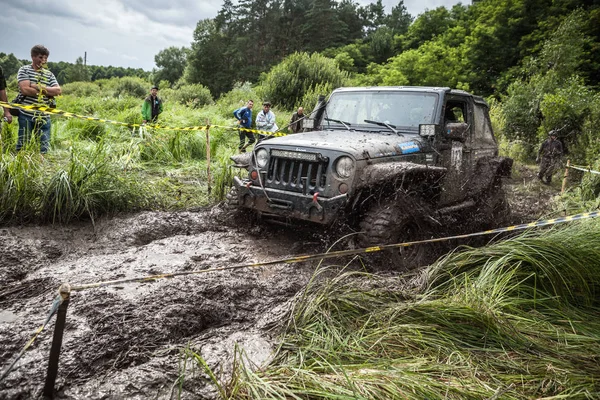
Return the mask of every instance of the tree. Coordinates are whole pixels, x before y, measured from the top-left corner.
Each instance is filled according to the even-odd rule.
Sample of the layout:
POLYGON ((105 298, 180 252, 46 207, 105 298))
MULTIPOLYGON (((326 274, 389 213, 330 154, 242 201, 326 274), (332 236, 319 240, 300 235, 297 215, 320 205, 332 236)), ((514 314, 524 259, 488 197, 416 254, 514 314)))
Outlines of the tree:
POLYGON ((302 34, 305 38, 306 42, 305 50, 310 52, 321 51, 329 47, 336 47, 348 43, 346 36, 347 32, 347 26, 339 17, 333 0, 314 0, 311 7, 307 13, 307 22, 302 28, 302 34))
POLYGON ((325 57, 316 53, 310 55, 306 53, 294 53, 272 68, 261 83, 261 93, 272 102, 287 109, 294 109, 308 92, 319 86, 323 87, 327 85, 329 90, 342 86, 347 81, 347 73, 340 70, 334 60, 325 57))
POLYGON ((179 80, 183 75, 186 66, 188 50, 184 47, 179 48, 174 46, 171 46, 159 52, 155 57, 155 62, 159 69, 156 73, 155 78, 155 82, 160 82, 161 80, 165 80, 173 84, 179 80))
POLYGON ((407 33, 410 26, 413 21, 413 17, 409 14, 405 5, 404 4, 404 0, 400 0, 398 4, 392 8, 391 14, 385 17, 385 25, 392 30, 395 35, 399 35, 407 33))

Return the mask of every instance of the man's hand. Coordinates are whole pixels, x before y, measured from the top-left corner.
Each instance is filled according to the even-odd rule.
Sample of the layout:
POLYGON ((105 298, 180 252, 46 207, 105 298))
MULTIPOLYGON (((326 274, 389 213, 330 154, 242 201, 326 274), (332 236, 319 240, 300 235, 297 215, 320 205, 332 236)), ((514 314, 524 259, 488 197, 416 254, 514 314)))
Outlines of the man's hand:
POLYGON ((147 120, 143 120, 142 124, 146 124, 147 122, 147 120))
POLYGON ((8 124, 12 123, 13 117, 8 109, 4 109, 4 119, 8 124))

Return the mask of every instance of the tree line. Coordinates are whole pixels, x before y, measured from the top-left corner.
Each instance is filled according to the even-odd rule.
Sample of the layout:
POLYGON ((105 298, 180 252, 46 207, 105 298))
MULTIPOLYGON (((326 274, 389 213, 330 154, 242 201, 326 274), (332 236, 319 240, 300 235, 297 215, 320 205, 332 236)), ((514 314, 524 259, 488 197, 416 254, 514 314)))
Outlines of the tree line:
MULTIPOLYGON (((139 68, 129 68, 109 66, 85 65, 82 57, 80 57, 73 63, 63 61, 55 62, 48 62, 48 67, 53 73, 61 85, 66 83, 82 81, 93 81, 101 79, 108 79, 116 77, 139 77, 145 79, 150 79, 152 73, 139 68)), ((31 60, 20 60, 12 53, 7 54, 0 51, 0 64, 6 77, 15 77, 18 71, 21 66, 31 64, 31 60)))

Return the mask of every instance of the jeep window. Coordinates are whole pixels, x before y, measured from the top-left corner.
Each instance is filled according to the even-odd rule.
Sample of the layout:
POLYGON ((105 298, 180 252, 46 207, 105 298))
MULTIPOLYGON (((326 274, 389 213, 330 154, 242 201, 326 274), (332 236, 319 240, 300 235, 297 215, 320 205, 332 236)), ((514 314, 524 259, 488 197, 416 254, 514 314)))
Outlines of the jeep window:
POLYGON ((466 118, 466 104, 462 102, 454 101, 448 101, 445 108, 444 117, 444 124, 453 123, 468 122, 466 118))
POLYGON ((474 112, 474 136, 475 142, 479 143, 485 146, 495 146, 495 140, 488 115, 487 107, 477 103, 475 103, 474 112))
POLYGON ((358 91, 354 92, 342 92, 334 93, 329 100, 324 116, 330 120, 322 122, 325 128, 346 129, 340 124, 332 123, 332 120, 344 121, 356 129, 367 130, 379 129, 372 124, 363 122, 367 120, 376 121, 391 125, 401 129, 417 132, 419 124, 429 124, 434 123, 434 115, 438 98, 436 93, 420 93, 385 91, 358 91))

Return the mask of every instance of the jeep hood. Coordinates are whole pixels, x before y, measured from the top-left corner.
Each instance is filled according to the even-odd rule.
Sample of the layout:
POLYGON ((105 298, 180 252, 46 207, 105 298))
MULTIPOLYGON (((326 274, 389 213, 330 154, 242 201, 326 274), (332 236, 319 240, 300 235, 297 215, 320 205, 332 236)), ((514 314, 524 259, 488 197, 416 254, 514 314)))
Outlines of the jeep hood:
POLYGON ((351 154, 357 159, 371 158, 407 154, 419 152, 423 147, 423 143, 418 135, 404 134, 404 136, 377 132, 337 130, 335 131, 324 131, 308 132, 277 137, 263 141, 258 147, 283 148, 290 150, 298 149, 312 151, 319 149, 344 152, 351 154))

